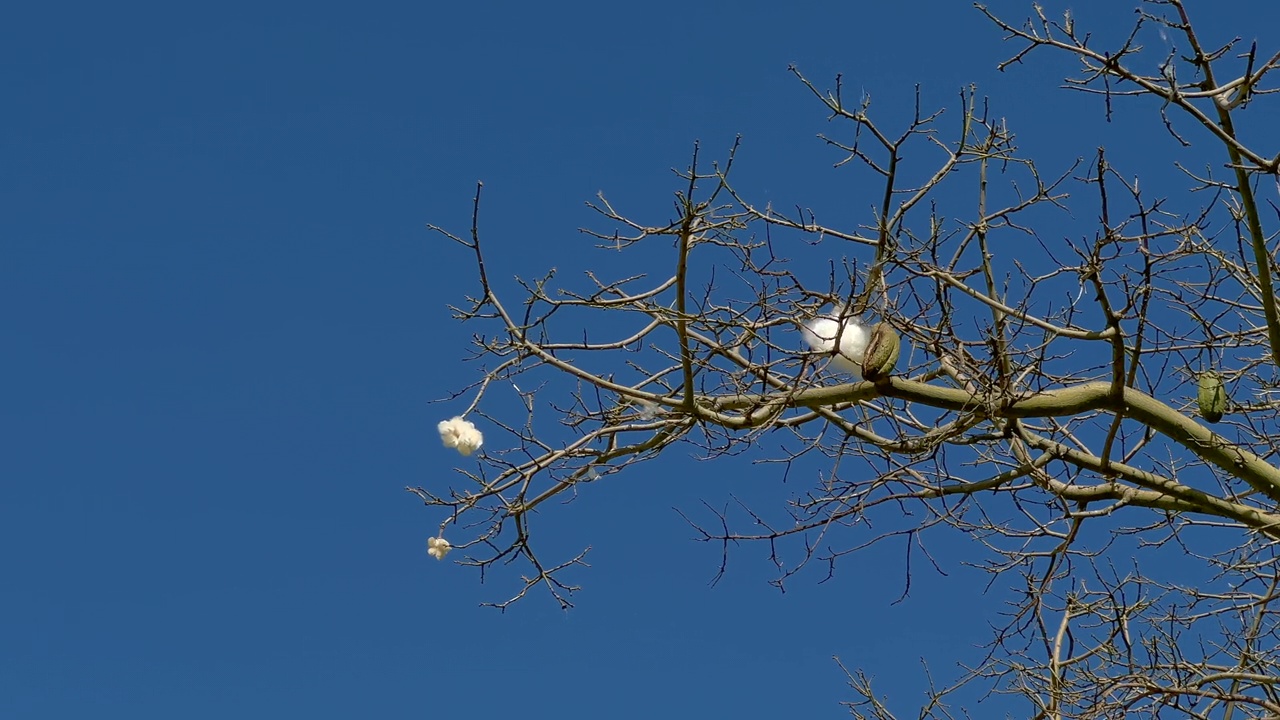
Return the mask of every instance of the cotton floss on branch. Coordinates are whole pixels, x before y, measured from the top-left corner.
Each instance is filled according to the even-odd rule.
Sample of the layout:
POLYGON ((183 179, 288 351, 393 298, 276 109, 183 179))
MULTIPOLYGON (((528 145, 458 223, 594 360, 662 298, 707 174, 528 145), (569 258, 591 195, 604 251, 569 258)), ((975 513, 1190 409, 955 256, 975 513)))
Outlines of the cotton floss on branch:
POLYGON ((473 423, 464 419, 459 415, 449 420, 440 422, 438 428, 444 446, 457 449, 462 456, 469 456, 481 447, 483 440, 482 434, 473 423))
POLYGON ((452 548, 451 544, 447 540, 442 537, 434 537, 428 539, 427 543, 428 547, 428 554, 438 560, 443 560, 445 556, 452 548))
POLYGON ((802 325, 802 336, 812 350, 832 356, 831 365, 843 372, 853 374, 860 374, 869 336, 868 328, 857 318, 852 316, 847 308, 810 320, 802 325), (840 351, 835 350, 838 341, 840 351))

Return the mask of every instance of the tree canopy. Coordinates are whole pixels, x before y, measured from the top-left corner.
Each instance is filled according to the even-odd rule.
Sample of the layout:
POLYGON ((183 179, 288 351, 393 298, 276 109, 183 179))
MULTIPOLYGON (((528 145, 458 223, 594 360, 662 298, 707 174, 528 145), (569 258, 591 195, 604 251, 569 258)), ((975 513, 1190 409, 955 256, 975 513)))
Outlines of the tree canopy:
POLYGON ((855 224, 833 222, 816 209, 762 206, 735 183, 736 144, 712 161, 700 145, 678 177, 672 209, 640 219, 601 195, 592 204, 600 223, 587 231, 600 248, 625 255, 658 244, 667 265, 564 282, 552 272, 521 283, 519 296, 508 296, 487 272, 480 188, 476 189, 470 232, 434 229, 468 251, 478 278, 475 295, 453 309, 475 334, 476 383, 460 391, 471 407, 440 426, 446 443, 480 459, 449 486, 409 487, 442 520, 432 556, 457 549, 464 564, 503 574, 520 565, 524 582, 498 608, 540 591, 568 608, 583 555, 547 557, 530 522, 543 504, 609 482, 664 452, 692 452, 703 464, 742 454, 804 486, 783 508, 739 505, 686 515, 697 536, 730 552, 743 542, 763 543, 778 557, 778 585, 811 563, 828 566, 890 538, 964 537, 973 561, 1019 598, 996 617, 986 658, 934 692, 925 708, 889 708, 861 670, 849 670, 855 717, 960 717, 946 699, 956 688, 979 686, 1026 699, 1029 717, 1280 717, 1276 539, 1280 538, 1280 464, 1277 460, 1280 324, 1275 295, 1277 203, 1272 199, 1280 162, 1268 116, 1279 54, 1248 42, 1202 38, 1182 0, 1158 0, 1141 6, 1126 40, 1102 48, 1070 16, 1048 17, 1037 7, 1024 23, 984 12, 1011 48, 1002 71, 1034 73, 1037 57, 1055 52, 1079 63, 1065 88, 1106 114, 1139 113, 1185 149, 1166 163, 1190 191, 1175 202, 1151 192, 1099 147, 1071 165, 1049 168, 1020 152, 1013 128, 971 87, 946 111, 917 104, 903 127, 881 124, 867 94, 851 98, 840 76, 825 84, 791 69, 832 125, 824 140, 835 163, 862 177, 871 209, 855 224), (1174 578, 1144 568, 1136 547, 1193 558, 1196 568, 1174 578), (516 388, 526 412, 515 418, 486 413, 485 395, 497 386, 516 388))

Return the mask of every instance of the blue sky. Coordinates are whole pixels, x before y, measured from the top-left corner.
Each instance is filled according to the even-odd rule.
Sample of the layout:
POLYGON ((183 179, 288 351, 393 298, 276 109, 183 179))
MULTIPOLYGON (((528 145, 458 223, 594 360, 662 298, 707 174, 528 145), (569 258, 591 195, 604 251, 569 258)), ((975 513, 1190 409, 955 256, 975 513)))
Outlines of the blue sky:
MULTIPOLYGON (((514 577, 490 578, 427 557, 424 544, 440 520, 402 488, 446 483, 462 459, 440 445, 434 424, 465 408, 465 401, 430 404, 475 379, 464 361, 471 329, 453 322, 446 307, 476 289, 467 255, 424 229, 428 222, 465 232, 475 181, 485 181, 484 227, 499 276, 579 271, 595 263, 578 228, 596 222, 583 203, 600 191, 636 214, 663 217, 695 139, 717 158, 742 134, 739 180, 759 198, 782 205, 864 203, 813 136, 827 128, 823 110, 786 71, 793 62, 823 88, 841 71, 848 86, 869 92, 887 124, 908 114, 916 82, 929 106, 954 105, 959 88, 976 81, 1032 153, 1061 166, 1105 143, 1135 172, 1167 172, 1169 146, 1149 110, 1103 124, 1098 106, 1054 89, 1071 64, 1046 58, 1001 74, 993 66, 1013 51, 967 2, 920 3, 713 3, 241 4, 26 4, 5 9, 0 27, 0 87, 6 100, 0 146, 0 318, 6 369, 0 391, 0 543, 5 549, 0 598, 0 716, 16 718, 463 717, 839 716, 848 693, 832 656, 869 668, 904 710, 915 706, 922 658, 947 678, 953 657, 985 639, 984 578, 956 564, 962 549, 942 552, 949 576, 917 569, 910 599, 895 605, 904 577, 901 545, 849 559, 830 583, 806 574, 780 595, 762 549, 740 548, 724 582, 708 586, 720 560, 671 509, 723 504, 729 493, 784 493, 771 470, 742 463, 700 468, 677 452, 550 512, 540 528, 553 549, 593 548, 570 613, 538 595, 502 614, 478 605, 502 598, 514 577)), ((1076 20, 1108 38, 1132 17, 1111 3, 1085 3, 1076 20)), ((1232 4, 1257 11, 1247 28, 1280 27, 1280 10, 1264 2, 1232 4)), ((1227 32, 1235 12, 1193 6, 1211 29, 1227 32)), ((1031 3, 998 1, 991 7, 1011 19, 1027 15, 1031 3)))

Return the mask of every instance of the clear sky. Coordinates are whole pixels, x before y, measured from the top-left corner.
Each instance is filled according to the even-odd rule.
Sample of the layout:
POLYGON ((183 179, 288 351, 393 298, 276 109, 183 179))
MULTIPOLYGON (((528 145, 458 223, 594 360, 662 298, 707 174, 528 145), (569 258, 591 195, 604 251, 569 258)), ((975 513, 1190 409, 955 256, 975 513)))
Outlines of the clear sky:
MULTIPOLYGON (((772 470, 743 463, 699 467, 680 454, 600 484, 540 522, 547 543, 567 553, 592 546, 570 613, 538 595, 502 614, 479 603, 502 599, 515 577, 488 578, 424 553, 440 518, 403 491, 405 485, 443 486, 467 460, 440 446, 434 424, 466 408, 464 400, 432 404, 476 377, 464 360, 471 329, 453 322, 446 307, 477 287, 466 254, 425 230, 427 222, 466 231, 475 181, 484 180, 486 236, 501 277, 592 266, 580 228, 597 222, 583 204, 599 191, 638 216, 663 217, 695 139, 717 158, 742 134, 741 179, 761 202, 870 204, 834 170, 816 133, 826 128, 824 111, 786 71, 793 62, 823 88, 841 71, 849 88, 868 91, 888 122, 907 114, 916 82, 928 106, 953 106, 960 87, 976 82, 1029 148, 1060 167, 1106 142, 1134 172, 1168 170, 1154 109, 1104 125, 1098 105, 1054 89, 1071 63, 1041 59, 999 75, 993 66, 1014 51, 968 2, 657 2, 638 3, 12 3, 0 15, 0 198, 0 558, 0 718, 455 717, 838 717, 849 694, 832 656, 868 669, 911 717, 924 657, 938 676, 952 677, 951 659, 986 639, 984 578, 958 565, 963 548, 941 551, 946 577, 917 566, 910 597, 902 602, 904 547, 892 546, 848 560, 830 583, 811 572, 778 593, 763 548, 739 548, 725 580, 710 588, 720 555, 693 536, 672 508, 789 493, 772 470)), ((1280 26, 1273 2, 1190 4, 1209 28, 1225 33, 1280 26)), ((1076 21, 1108 39, 1126 30, 1132 8, 1098 0, 1078 4, 1076 21)), ((1011 19, 1029 14, 1031 2, 996 0, 991 7, 1011 19)))

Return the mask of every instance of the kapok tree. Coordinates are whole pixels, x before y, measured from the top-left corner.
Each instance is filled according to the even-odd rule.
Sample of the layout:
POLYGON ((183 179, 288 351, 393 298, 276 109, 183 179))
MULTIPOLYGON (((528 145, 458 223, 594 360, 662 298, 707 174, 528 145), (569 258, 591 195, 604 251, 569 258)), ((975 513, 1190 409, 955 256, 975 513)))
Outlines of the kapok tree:
MULTIPOLYGON (((1148 0, 1123 43, 1097 49, 1070 16, 1051 20, 1038 8, 1026 24, 1008 23, 979 6, 1016 50, 1001 70, 1053 51, 1077 58, 1080 72, 1066 86, 1110 112, 1144 112, 1193 153, 1212 143, 1217 160, 1199 173, 1171 157, 1196 202, 1177 206, 1147 193, 1100 150, 1069 167, 1046 169, 1018 153, 1011 131, 968 91, 955 114, 916 112, 904 128, 878 125, 865 98, 848 103, 838 77, 828 92, 794 71, 839 128, 824 139, 841 162, 877 182, 874 207, 857 227, 833 227, 812 211, 759 207, 733 184, 734 147, 720 163, 694 157, 679 177, 673 212, 645 221, 624 214, 602 196, 593 205, 604 228, 588 232, 610 253, 666 243, 671 265, 559 287, 550 275, 523 284, 520 298, 500 297, 486 270, 479 190, 468 235, 433 228, 470 252, 478 278, 477 294, 454 310, 473 329, 480 372, 463 415, 440 424, 442 439, 480 461, 448 487, 409 487, 442 521, 429 551, 439 559, 456 547, 466 564, 487 571, 523 564, 523 583, 499 608, 542 588, 566 608, 573 590, 566 575, 583 557, 543 557, 529 523, 545 502, 607 481, 662 453, 685 447, 707 462, 748 450, 773 462, 823 461, 827 465, 788 506, 689 517, 701 538, 729 546, 750 541, 798 549, 775 583, 811 562, 833 563, 886 537, 954 532, 971 540, 974 562, 1012 582, 1020 601, 995 630, 987 657, 912 716, 952 717, 943 696, 975 682, 1028 700, 1027 717, 1280 717, 1277 540, 1280 535, 1277 397, 1280 333, 1275 294, 1277 205, 1259 198, 1280 172, 1274 133, 1246 134, 1242 122, 1267 112, 1269 75, 1280 58, 1232 41, 1216 47, 1197 33, 1182 0, 1148 0), (1198 559, 1195 585, 1147 572, 1121 550, 1137 543, 1198 559), (526 400, 527 416, 502 418, 485 412, 486 391, 514 386, 526 400), (1139 42, 1152 31, 1175 40, 1153 75, 1139 42), (797 268, 817 257, 829 262, 824 281, 806 284, 797 268), (1058 229, 1068 212, 1097 221, 1073 239, 1058 229)), ((860 671, 851 671, 855 717, 893 718, 860 671)))

